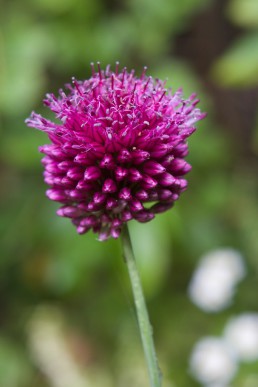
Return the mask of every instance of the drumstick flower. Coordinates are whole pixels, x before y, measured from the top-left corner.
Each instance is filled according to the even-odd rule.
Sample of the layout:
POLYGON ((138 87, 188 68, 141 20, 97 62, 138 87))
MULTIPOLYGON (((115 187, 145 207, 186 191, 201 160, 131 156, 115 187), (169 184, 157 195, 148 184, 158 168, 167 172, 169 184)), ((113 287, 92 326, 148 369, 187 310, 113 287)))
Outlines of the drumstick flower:
POLYGON ((139 79, 134 75, 134 71, 128 72, 125 67, 120 73, 118 63, 114 72, 108 67, 102 71, 99 64, 96 73, 92 63, 92 77, 84 82, 73 79, 72 84, 67 84, 68 94, 61 90, 58 98, 48 93, 44 102, 55 114, 60 123, 52 122, 33 112, 26 121, 27 125, 38 129, 47 133, 51 143, 38 148, 45 156, 42 160, 45 169, 44 174, 45 182, 51 187, 47 191, 47 197, 64 205, 56 211, 59 216, 71 218, 81 235, 91 229, 97 234, 100 241, 110 237, 118 238, 124 223, 132 219, 142 222, 148 222, 157 214, 170 209, 187 186, 187 181, 182 177, 192 168, 184 159, 188 152, 187 138, 195 131, 194 123, 205 116, 196 107, 198 100, 194 94, 189 99, 183 100, 181 89, 173 93, 165 88, 165 83, 161 81, 145 75, 146 67, 139 79))
POLYGON ((60 123, 48 120, 33 112, 26 121, 27 125, 47 133, 50 143, 39 148, 45 156, 42 160, 44 167, 44 180, 50 187, 47 191, 47 196, 52 200, 63 203, 56 213, 60 216, 71 218, 79 234, 83 234, 90 230, 97 234, 100 241, 121 236, 124 255, 131 281, 140 332, 152 387, 161 387, 161 377, 156 356, 150 323, 127 226, 127 222, 133 219, 140 222, 148 222, 157 214, 169 210, 187 186, 187 182, 183 177, 192 167, 184 160, 188 153, 187 139, 195 130, 195 123, 206 116, 196 106, 199 101, 194 94, 184 100, 181 89, 173 93, 165 88, 165 82, 146 75, 146 67, 139 78, 135 76, 134 70, 128 72, 126 68, 119 71, 118 61, 113 72, 109 66, 103 71, 97 62, 97 68, 92 64, 92 75, 90 79, 81 81, 73 79, 72 84, 66 85, 67 93, 60 89, 58 98, 48 93, 44 102, 55 114, 60 123))

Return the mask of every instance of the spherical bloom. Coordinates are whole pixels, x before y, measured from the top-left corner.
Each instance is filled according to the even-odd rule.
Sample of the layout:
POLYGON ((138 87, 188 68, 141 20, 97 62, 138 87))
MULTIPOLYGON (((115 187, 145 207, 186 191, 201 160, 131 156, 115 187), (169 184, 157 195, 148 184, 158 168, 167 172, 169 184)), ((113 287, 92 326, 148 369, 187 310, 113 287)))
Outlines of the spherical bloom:
POLYGON ((98 234, 101 241, 109 237, 118 238, 124 222, 134 219, 140 222, 146 222, 154 218, 155 214, 163 212, 171 208, 181 193, 186 189, 187 181, 182 177, 192 168, 184 159, 188 152, 187 139, 195 130, 194 123, 206 116, 195 107, 198 102, 194 94, 187 100, 182 99, 182 90, 177 91, 173 94, 164 88, 165 84, 159 80, 155 80, 145 75, 146 67, 139 79, 134 75, 134 71, 128 72, 125 67, 121 73, 117 62, 115 72, 111 71, 109 67, 102 71, 99 64, 97 73, 92 63, 92 76, 89 80, 81 81, 73 80, 72 85, 67 84, 68 94, 61 90, 58 99, 51 93, 44 102, 55 114, 61 123, 52 122, 33 112, 26 122, 28 126, 34 127, 47 133, 51 143, 40 147, 40 151, 46 155, 42 161, 45 168, 44 174, 45 182, 51 187, 47 192, 48 197, 63 204, 56 214, 71 218, 81 235, 91 229, 98 234))

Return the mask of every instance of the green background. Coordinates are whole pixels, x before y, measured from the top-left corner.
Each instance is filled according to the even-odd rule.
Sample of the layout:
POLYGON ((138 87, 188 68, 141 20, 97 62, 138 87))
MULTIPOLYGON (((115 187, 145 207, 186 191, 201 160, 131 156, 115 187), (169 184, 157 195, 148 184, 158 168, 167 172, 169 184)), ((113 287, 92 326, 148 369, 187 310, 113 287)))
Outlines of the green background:
MULTIPOLYGON (((188 160, 193 166, 189 179, 189 188, 173 209, 147 224, 129 223, 153 327, 155 340, 164 377, 164 386, 193 387, 199 385, 189 373, 189 357, 195 342, 205 335, 220 335, 228 318, 235 314, 258 310, 257 292, 258 282, 258 253, 257 164, 258 138, 256 109, 258 98, 258 2, 254 0, 158 0, 2 0, 0 16, 0 105, 1 121, 0 190, 1 208, 0 225, 1 245, 0 268, 0 386, 17 387, 144 386, 148 384, 126 268, 121 256, 120 240, 99 243, 93 233, 78 237, 70 221, 54 215, 58 205, 46 199, 38 146, 47 142, 46 135, 25 126, 24 121, 33 109, 45 116, 51 116, 41 102, 47 92, 56 92, 74 76, 80 80, 90 76, 90 62, 99 61, 105 66, 119 60, 121 65, 140 73, 144 65, 148 65, 148 74, 168 81, 173 90, 182 87, 187 98, 194 90, 201 99, 200 108, 208 113, 208 117, 197 125, 198 130, 189 141, 190 152, 188 160), (218 247, 231 247, 243 253, 248 274, 239 286, 232 305, 221 313, 207 314, 192 304, 187 294, 189 281, 201 255, 218 247)), ((258 386, 258 362, 240 366, 232 387, 258 386)))

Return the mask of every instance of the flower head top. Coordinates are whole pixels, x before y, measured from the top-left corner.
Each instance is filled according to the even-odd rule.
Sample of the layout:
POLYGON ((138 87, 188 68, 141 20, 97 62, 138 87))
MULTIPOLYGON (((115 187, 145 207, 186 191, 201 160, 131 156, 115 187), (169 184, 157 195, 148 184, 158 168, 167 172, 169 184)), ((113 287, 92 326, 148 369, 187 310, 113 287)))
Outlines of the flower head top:
POLYGON ((38 148, 46 156, 41 160, 45 168, 44 175, 45 181, 51 188, 47 190, 47 196, 52 200, 60 202, 64 205, 56 211, 58 215, 71 218, 81 235, 91 229, 98 234, 101 241, 110 237, 117 238, 124 222, 134 219, 140 222, 146 222, 154 218, 155 214, 168 210, 186 188, 188 182, 181 177, 192 168, 184 159, 188 152, 187 139, 195 130, 194 123, 206 116, 195 107, 198 102, 195 95, 186 100, 182 99, 182 91, 179 90, 173 94, 165 89, 165 83, 145 75, 146 67, 139 79, 134 75, 134 71, 128 72, 125 67, 120 73, 118 62, 114 72, 108 67, 103 71, 98 63, 97 72, 92 63, 92 76, 89 80, 81 81, 73 80, 72 85, 67 84, 68 94, 61 90, 58 99, 52 94, 47 94, 47 99, 43 101, 55 114, 61 122, 57 124, 33 112, 26 122, 28 126, 34 127, 47 133, 51 143, 38 148))

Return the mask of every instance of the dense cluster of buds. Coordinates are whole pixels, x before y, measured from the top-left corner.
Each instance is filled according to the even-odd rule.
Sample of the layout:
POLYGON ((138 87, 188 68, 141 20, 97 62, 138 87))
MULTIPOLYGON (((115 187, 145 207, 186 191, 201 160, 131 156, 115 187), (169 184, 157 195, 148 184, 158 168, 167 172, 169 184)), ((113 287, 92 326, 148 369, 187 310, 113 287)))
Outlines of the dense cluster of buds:
POLYGON ((73 80, 71 85, 67 84, 68 94, 61 90, 58 99, 51 93, 44 102, 54 113, 61 122, 57 124, 33 112, 30 118, 26 120, 27 125, 43 131, 47 133, 51 143, 40 147, 40 151, 46 156, 41 160, 45 168, 44 175, 45 181, 51 188, 47 190, 47 197, 64 205, 56 211, 58 215, 70 218, 76 226, 78 233, 82 234, 91 229, 98 234, 100 241, 110 237, 117 238, 120 234, 123 223, 133 219, 142 222, 150 221, 157 213, 161 213, 171 208, 180 195, 187 188, 187 181, 182 177, 192 168, 184 159, 188 152, 187 138, 195 131, 194 123, 205 116, 196 106, 198 100, 194 94, 187 100, 183 100, 181 89, 173 93, 165 88, 165 82, 145 76, 146 67, 139 79, 134 75, 134 71, 128 72, 125 67, 120 73, 118 62, 114 72, 108 67, 103 71, 98 63, 97 72, 92 64, 92 77, 84 81, 73 80))

